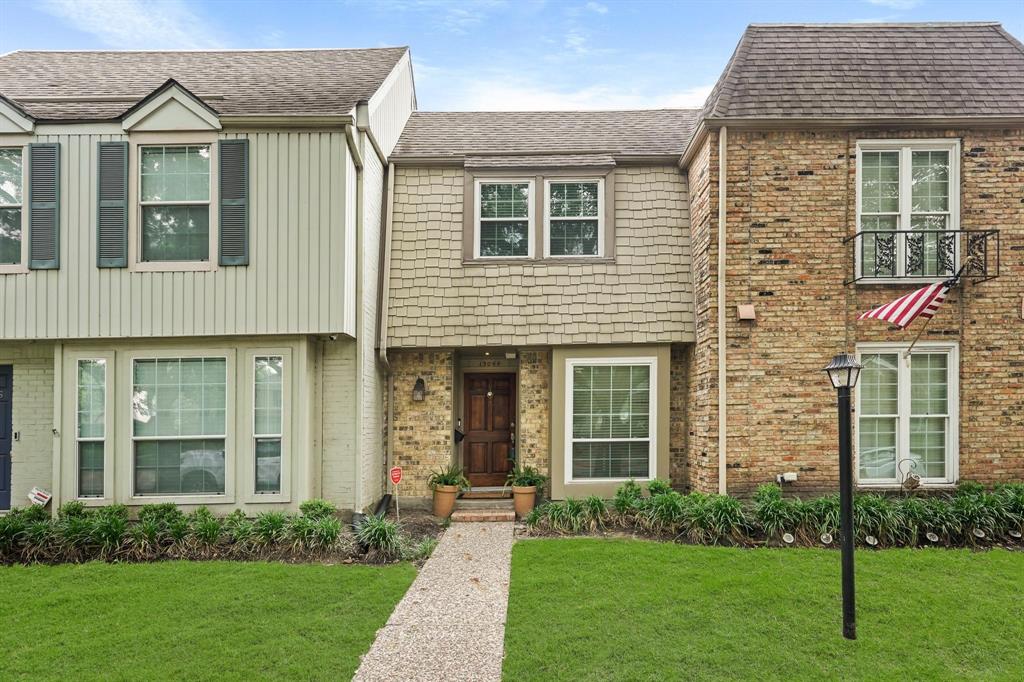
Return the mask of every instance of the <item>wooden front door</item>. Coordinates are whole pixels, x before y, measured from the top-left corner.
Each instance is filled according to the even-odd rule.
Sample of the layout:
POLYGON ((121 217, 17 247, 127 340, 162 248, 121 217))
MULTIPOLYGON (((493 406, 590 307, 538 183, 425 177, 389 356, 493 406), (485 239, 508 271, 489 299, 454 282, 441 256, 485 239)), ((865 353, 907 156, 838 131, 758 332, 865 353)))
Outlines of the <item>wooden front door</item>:
POLYGON ((0 368, 0 510, 10 509, 11 503, 11 459, 12 437, 12 366, 3 364, 0 368))
POLYGON ((465 374, 464 380, 465 439, 462 444, 463 466, 467 477, 473 486, 499 486, 504 485, 514 457, 515 421, 516 417, 516 374, 465 374))

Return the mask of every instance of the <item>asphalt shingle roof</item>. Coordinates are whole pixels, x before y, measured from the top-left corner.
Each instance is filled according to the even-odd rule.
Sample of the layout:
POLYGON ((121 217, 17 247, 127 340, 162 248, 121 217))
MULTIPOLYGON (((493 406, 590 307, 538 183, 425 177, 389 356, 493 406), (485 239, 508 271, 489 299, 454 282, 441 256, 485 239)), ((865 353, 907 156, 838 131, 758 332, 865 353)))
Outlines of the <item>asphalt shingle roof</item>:
POLYGON ((709 118, 864 118, 1024 116, 1024 46, 997 23, 937 23, 933 24, 846 24, 752 25, 747 28, 733 56, 706 103, 703 114, 709 118))
POLYGON ((638 156, 678 155, 682 153, 698 119, 699 110, 673 109, 669 110, 517 112, 413 112, 392 155, 398 159, 428 158, 461 160, 468 156, 491 155, 528 156, 536 154, 638 156))
POLYGON ((174 79, 222 115, 347 115, 359 100, 370 98, 407 49, 406 47, 366 49, 197 51, 19 51, 0 56, 0 93, 38 120, 113 120, 170 79, 174 79))

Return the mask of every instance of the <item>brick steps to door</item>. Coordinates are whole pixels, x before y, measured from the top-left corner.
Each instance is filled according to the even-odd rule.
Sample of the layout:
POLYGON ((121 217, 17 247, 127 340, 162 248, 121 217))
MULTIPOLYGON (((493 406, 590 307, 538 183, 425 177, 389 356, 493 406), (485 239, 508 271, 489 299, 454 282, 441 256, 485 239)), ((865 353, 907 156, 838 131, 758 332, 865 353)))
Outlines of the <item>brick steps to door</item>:
POLYGON ((502 522, 515 520, 515 514, 513 510, 487 509, 472 509, 468 510, 458 510, 453 513, 451 517, 451 522, 502 522))

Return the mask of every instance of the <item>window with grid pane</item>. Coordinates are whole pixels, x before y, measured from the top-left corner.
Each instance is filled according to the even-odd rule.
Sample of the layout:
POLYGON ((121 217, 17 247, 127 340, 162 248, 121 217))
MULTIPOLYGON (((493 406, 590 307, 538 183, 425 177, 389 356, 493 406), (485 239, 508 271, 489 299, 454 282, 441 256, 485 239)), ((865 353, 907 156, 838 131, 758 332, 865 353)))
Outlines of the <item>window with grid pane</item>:
POLYGON ((861 481, 898 483, 908 473, 916 473, 926 481, 942 482, 950 479, 951 458, 955 456, 951 443, 951 404, 956 398, 951 395, 950 385, 956 368, 951 365, 952 351, 945 349, 912 351, 908 364, 902 351, 861 353, 861 361, 864 366, 859 386, 858 433, 858 474, 861 481))
POLYGON ((600 182, 592 181, 548 182, 547 218, 548 222, 548 250, 550 256, 600 256, 600 182))
POLYGON ((210 229, 210 145, 188 145, 183 146, 148 146, 140 148, 141 260, 147 262, 209 261, 210 229))
POLYGON ((279 356, 257 356, 254 361, 254 419, 255 491, 260 494, 273 494, 280 493, 281 485, 282 441, 283 427, 283 358, 279 356))
POLYGON ((571 471, 573 480, 600 479, 650 478, 652 389, 650 364, 573 364, 571 372, 571 471))
POLYGON ((858 207, 860 238, 858 255, 860 274, 865 277, 941 277, 954 274, 958 259, 956 235, 945 233, 957 228, 958 218, 954 211, 957 188, 954 181, 957 144, 952 141, 927 141, 895 142, 862 141, 858 161, 860 199, 858 207), (901 234, 886 234, 903 230, 901 234))
POLYGON ((104 494, 104 468, 106 397, 106 359, 83 359, 78 361, 77 370, 77 396, 76 429, 78 467, 78 498, 102 498, 104 494))
POLYGON ((529 255, 530 224, 530 182, 494 182, 479 184, 478 247, 480 257, 525 257, 529 255))
POLYGON ((11 148, 0 148, 0 265, 16 265, 22 263, 23 163, 23 147, 13 147, 11 148))
POLYGON ((224 494, 225 488, 226 392, 226 359, 222 357, 168 358, 135 360, 133 367, 132 413, 134 457, 134 489, 136 495, 224 494))

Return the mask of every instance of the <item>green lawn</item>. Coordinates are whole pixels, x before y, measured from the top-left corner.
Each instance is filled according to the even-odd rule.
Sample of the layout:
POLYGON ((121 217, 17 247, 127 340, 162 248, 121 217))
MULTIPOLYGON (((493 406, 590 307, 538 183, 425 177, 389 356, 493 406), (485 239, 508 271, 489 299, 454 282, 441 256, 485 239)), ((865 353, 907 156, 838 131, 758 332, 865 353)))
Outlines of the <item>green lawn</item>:
POLYGON ((0 567, 0 678, 91 679, 205 679, 234 680, 272 678, 341 680, 351 677, 376 634, 414 578, 415 570, 408 563, 381 567, 354 565, 291 565, 276 563, 202 562, 165 562, 148 564, 102 564, 0 567))
POLYGON ((858 641, 841 638, 839 552, 812 549, 756 550, 688 546, 629 540, 555 539, 521 541, 514 546, 504 669, 507 680, 790 679, 1024 679, 1024 553, 1003 551, 927 550, 859 551, 857 557, 858 641))

